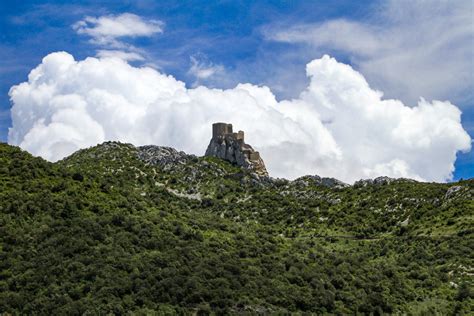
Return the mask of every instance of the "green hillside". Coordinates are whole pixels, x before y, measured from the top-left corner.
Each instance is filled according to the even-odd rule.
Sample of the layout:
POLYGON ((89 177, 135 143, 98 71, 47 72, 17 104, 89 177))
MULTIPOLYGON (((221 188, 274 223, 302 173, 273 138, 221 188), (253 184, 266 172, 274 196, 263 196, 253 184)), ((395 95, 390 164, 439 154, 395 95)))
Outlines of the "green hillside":
POLYGON ((467 315, 474 312, 474 179, 447 184, 416 182, 412 180, 380 178, 373 181, 361 181, 350 187, 333 179, 308 176, 292 181, 259 177, 216 158, 191 156, 163 147, 135 147, 129 144, 110 142, 76 153, 57 163, 50 163, 6 144, 0 144, 0 314, 82 315, 255 314, 350 314, 467 315))

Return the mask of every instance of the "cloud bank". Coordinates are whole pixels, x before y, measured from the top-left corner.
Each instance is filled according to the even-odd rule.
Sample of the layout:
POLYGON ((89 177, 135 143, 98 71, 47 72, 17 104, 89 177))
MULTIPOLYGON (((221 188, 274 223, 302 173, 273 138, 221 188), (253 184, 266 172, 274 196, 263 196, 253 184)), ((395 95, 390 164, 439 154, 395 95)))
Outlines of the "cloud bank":
POLYGON ((28 76, 28 81, 12 87, 9 93, 12 103, 12 126, 9 131, 9 142, 53 162, 77 150, 109 140, 127 141, 136 145, 153 144, 171 146, 200 156, 204 153, 211 135, 211 123, 219 121, 232 122, 236 129, 245 130, 247 141, 259 150, 272 176, 291 178, 307 174, 316 174, 335 177, 348 182, 363 178, 385 175, 393 177, 408 177, 421 180, 444 181, 451 178, 457 151, 470 151, 471 139, 460 123, 461 111, 449 102, 419 100, 416 107, 409 107, 397 100, 383 100, 381 92, 371 89, 363 76, 348 66, 326 55, 309 63, 306 68, 310 83, 297 99, 277 101, 269 87, 241 84, 228 90, 212 89, 202 86, 190 89, 182 82, 151 68, 136 68, 119 58, 88 58, 78 62, 67 52, 56 52, 48 55, 28 76))
POLYGON ((373 9, 369 18, 365 18, 364 22, 345 19, 334 19, 319 23, 303 23, 287 25, 269 25, 264 30, 265 37, 269 40, 294 44, 305 45, 304 50, 312 56, 319 51, 339 53, 349 57, 353 66, 367 77, 371 84, 382 88, 392 96, 396 96, 407 102, 414 102, 422 96, 438 99, 454 99, 463 103, 470 103, 474 97, 474 76, 472 70, 474 66, 472 54, 474 39, 473 14, 474 6, 472 0, 447 1, 443 0, 429 1, 389 0, 373 9))

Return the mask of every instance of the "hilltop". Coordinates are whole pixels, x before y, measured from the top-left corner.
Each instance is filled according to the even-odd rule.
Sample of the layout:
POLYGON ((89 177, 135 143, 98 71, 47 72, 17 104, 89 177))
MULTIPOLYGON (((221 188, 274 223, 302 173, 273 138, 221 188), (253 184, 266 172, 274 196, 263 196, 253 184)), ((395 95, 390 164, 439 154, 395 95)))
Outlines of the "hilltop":
POLYGON ((0 144, 0 313, 83 314, 171 314, 175 313, 222 314, 256 313, 375 314, 469 314, 474 308, 472 292, 474 211, 474 179, 445 184, 416 182, 412 180, 381 178, 348 185, 334 179, 307 176, 291 181, 263 176, 217 157, 196 157, 169 147, 149 146, 137 147, 116 142, 106 143, 79 151, 57 163, 49 163, 8 144, 0 144))

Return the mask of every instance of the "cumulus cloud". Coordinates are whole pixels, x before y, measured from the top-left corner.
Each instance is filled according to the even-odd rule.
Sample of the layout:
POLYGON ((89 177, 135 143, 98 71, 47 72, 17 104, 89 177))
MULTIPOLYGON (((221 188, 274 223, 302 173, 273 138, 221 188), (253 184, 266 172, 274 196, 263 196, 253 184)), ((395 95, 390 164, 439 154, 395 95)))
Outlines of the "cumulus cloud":
POLYGON ((9 142, 52 161, 60 159, 76 150, 109 140, 127 141, 137 145, 152 144, 171 146, 187 152, 202 155, 211 136, 211 123, 219 121, 232 122, 236 129, 245 130, 247 141, 259 150, 272 176, 292 178, 306 174, 316 174, 335 177, 350 182, 358 179, 382 175, 439 181, 451 179, 457 150, 470 151, 471 141, 460 122, 461 111, 449 102, 419 100, 417 106, 409 107, 397 100, 382 98, 382 93, 372 89, 360 73, 328 56, 313 60, 307 66, 308 86, 297 99, 278 101, 268 87, 241 83, 231 90, 212 89, 202 86, 188 90, 183 82, 148 67, 137 68, 118 58, 89 58, 77 62, 69 53, 59 52, 46 56, 40 65, 31 71, 27 81, 11 88, 10 95, 13 105, 11 113, 13 125, 9 132, 9 142))
POLYGON ((345 19, 333 19, 321 23, 281 25, 275 25, 264 27, 264 34, 268 40, 305 45, 304 51, 311 56, 320 51, 332 52, 348 56, 352 65, 366 76, 371 84, 383 89, 390 96, 396 96, 409 103, 416 102, 421 95, 435 99, 453 99, 464 104, 469 104, 474 96, 473 54, 474 30, 472 16, 474 8, 472 0, 447 1, 443 0, 431 1, 390 0, 382 3, 371 12, 364 22, 345 19))

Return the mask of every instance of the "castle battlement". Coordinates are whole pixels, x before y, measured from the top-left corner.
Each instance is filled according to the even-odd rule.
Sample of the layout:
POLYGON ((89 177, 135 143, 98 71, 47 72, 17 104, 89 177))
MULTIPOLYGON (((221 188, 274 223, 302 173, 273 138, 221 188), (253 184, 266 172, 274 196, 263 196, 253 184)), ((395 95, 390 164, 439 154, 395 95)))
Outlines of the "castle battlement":
POLYGON ((233 132, 233 128, 232 124, 229 124, 220 122, 218 123, 214 123, 212 126, 213 135, 212 136, 213 139, 217 139, 227 137, 232 137, 236 140, 244 144, 244 133, 243 131, 233 132))
POLYGON ((230 124, 219 122, 220 123, 214 123, 212 126, 213 134, 212 138, 216 139, 220 137, 224 137, 226 135, 231 134, 233 133, 233 129, 232 124, 230 124))

